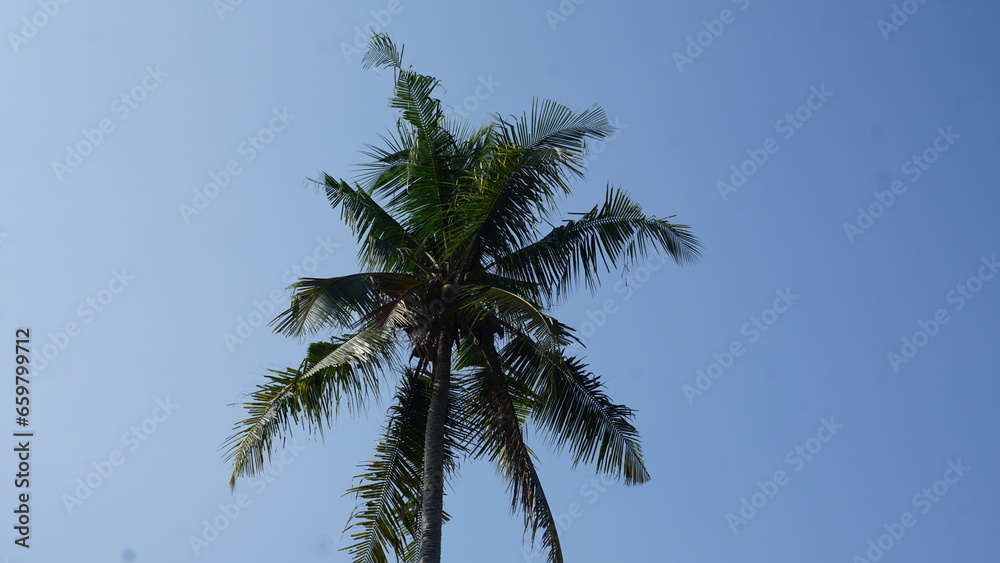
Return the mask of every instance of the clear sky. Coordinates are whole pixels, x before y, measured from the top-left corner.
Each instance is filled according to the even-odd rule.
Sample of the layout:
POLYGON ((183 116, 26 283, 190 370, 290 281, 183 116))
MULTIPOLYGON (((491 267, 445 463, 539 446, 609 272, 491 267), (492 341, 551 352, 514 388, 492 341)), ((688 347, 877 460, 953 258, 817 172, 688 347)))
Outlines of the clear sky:
MULTIPOLYGON (((231 496, 221 445, 244 412, 235 406, 268 369, 298 364, 305 346, 260 326, 287 303, 286 285, 300 275, 327 277, 356 271, 356 245, 323 196, 305 181, 323 171, 350 180, 364 148, 392 125, 391 75, 360 68, 365 26, 389 32, 418 71, 441 78, 450 113, 478 122, 494 114, 520 114, 540 95, 580 110, 599 103, 620 129, 614 140, 594 147, 587 178, 559 208, 583 212, 599 201, 608 183, 627 189, 650 213, 690 225, 705 244, 704 260, 686 269, 657 263, 608 276, 597 294, 579 293, 552 313, 587 335, 586 360, 605 377, 611 398, 634 407, 652 481, 637 488, 596 480, 592 467, 575 468, 536 439, 540 470, 570 562, 801 563, 989 561, 996 559, 1000 300, 998 80, 1000 10, 995 3, 928 0, 602 2, 597 0, 287 2, 217 1, 138 3, 15 0, 1 6, 3 90, 0 314, 8 374, 0 391, 7 452, 0 455, 1 556, 12 562, 346 561, 342 532, 355 500, 343 493, 372 451, 383 420, 384 403, 358 419, 342 418, 322 443, 298 431, 265 481, 242 481, 231 496), (31 328, 30 416, 26 428, 15 424, 15 341, 18 328, 31 328), (29 493, 29 550, 14 544, 21 493, 29 493), (17 488, 19 431, 29 432, 29 487, 17 488)), ((465 463, 446 498, 444 561, 493 563, 543 560, 521 542, 521 519, 510 517, 505 488, 486 463, 465 463)))

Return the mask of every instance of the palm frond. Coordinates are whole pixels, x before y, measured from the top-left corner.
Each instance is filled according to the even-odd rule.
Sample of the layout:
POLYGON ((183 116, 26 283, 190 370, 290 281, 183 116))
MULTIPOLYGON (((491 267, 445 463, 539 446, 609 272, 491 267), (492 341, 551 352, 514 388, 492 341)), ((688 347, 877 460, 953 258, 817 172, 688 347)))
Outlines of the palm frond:
POLYGON ((468 284, 460 287, 456 304, 456 313, 462 319, 465 326, 471 326, 489 319, 496 319, 503 323, 507 330, 514 332, 523 331, 531 334, 534 341, 544 348, 568 345, 570 343, 557 320, 545 313, 539 305, 516 293, 495 287, 468 284))
MULTIPOLYGON (((392 405, 382 438, 376 447, 375 458, 362 465, 364 472, 356 477, 360 483, 346 492, 355 494, 359 502, 344 531, 357 530, 350 535, 355 543, 343 549, 350 550, 354 563, 387 563, 390 548, 398 560, 407 563, 416 562, 422 500, 425 435, 431 395, 429 374, 415 369, 406 369, 392 405)), ((445 429, 443 462, 446 474, 451 475, 457 470, 459 455, 466 453, 463 446, 468 440, 462 421, 457 418, 457 412, 463 410, 464 390, 459 384, 451 388, 449 414, 445 429)), ((443 511, 443 521, 447 522, 451 517, 443 511)))
POLYGON ((604 392, 604 387, 598 376, 586 370, 587 366, 575 357, 563 357, 562 352, 541 350, 534 343, 524 337, 515 337, 504 350, 503 356, 512 378, 517 379, 533 389, 537 402, 531 418, 549 438, 556 449, 568 449, 573 457, 574 466, 580 463, 595 463, 597 471, 616 477, 621 477, 627 485, 642 484, 650 479, 642 458, 638 432, 631 422, 635 412, 626 406, 614 404, 604 392))
POLYGON ((565 106, 554 101, 545 99, 537 99, 533 102, 530 114, 525 114, 515 122, 504 122, 505 138, 511 144, 529 149, 552 149, 561 154, 564 161, 576 175, 582 176, 583 159, 586 155, 586 139, 602 139, 614 132, 615 128, 611 125, 602 109, 596 105, 582 112, 576 113, 565 106))
POLYGON ((324 173, 322 185, 331 204, 335 208, 340 207, 342 219, 354 233, 360 245, 359 259, 362 265, 389 272, 404 272, 416 270, 428 272, 435 266, 428 263, 427 256, 413 236, 387 211, 380 206, 366 191, 359 188, 353 188, 345 182, 337 180, 324 173))
POLYGON ((436 78, 418 73, 402 66, 401 53, 385 34, 376 34, 371 38, 365 60, 368 66, 390 67, 394 69, 395 83, 393 96, 390 100, 390 107, 401 110, 401 124, 406 123, 412 130, 408 156, 405 161, 405 182, 402 175, 403 169, 393 170, 394 181, 378 185, 378 193, 390 190, 389 207, 410 219, 405 226, 420 240, 447 239, 452 208, 451 204, 461 170, 455 169, 452 157, 456 143, 449 130, 444 127, 444 116, 440 100, 432 96, 440 83, 436 78))
POLYGON ((536 242, 500 258, 492 265, 498 274, 520 280, 537 283, 544 288, 548 295, 559 298, 565 295, 575 282, 582 280, 591 291, 595 291, 599 283, 601 270, 609 271, 634 264, 651 253, 662 251, 680 265, 696 262, 700 256, 700 242, 688 231, 688 226, 649 216, 621 190, 608 187, 603 204, 583 214, 577 219, 567 221, 536 242))
POLYGON ((483 285, 497 288, 520 296, 533 303, 540 303, 547 295, 546 290, 536 283, 504 276, 491 272, 478 272, 477 280, 483 285))
POLYGON ((559 188, 568 184, 559 153, 552 149, 525 149, 521 147, 504 146, 494 148, 488 159, 471 171, 468 181, 470 187, 464 190, 458 199, 457 210, 463 218, 460 231, 453 241, 457 244, 475 243, 476 248, 468 254, 468 263, 478 262, 481 256, 500 256, 534 240, 538 223, 546 218, 554 207, 559 188))
POLYGON ((278 315, 271 323, 276 332, 291 336, 300 336, 314 333, 324 328, 351 328, 359 320, 392 300, 401 293, 421 282, 420 278, 400 273, 369 272, 331 278, 304 278, 293 284, 293 293, 290 307, 278 315))
POLYGON ((614 130, 599 107, 594 107, 579 113, 552 101, 536 99, 530 112, 514 122, 500 120, 496 128, 499 132, 489 154, 477 168, 471 169, 473 189, 465 190, 459 202, 459 209, 463 217, 464 230, 456 241, 475 240, 481 252, 494 257, 501 256, 532 241, 537 224, 548 216, 555 207, 555 197, 569 193, 569 176, 582 177, 587 139, 602 139, 614 130))
POLYGON ((413 129, 405 121, 399 120, 396 124, 396 134, 379 135, 385 146, 366 145, 367 149, 361 152, 371 160, 357 165, 362 171, 359 178, 364 181, 365 192, 375 195, 405 194, 410 180, 411 155, 416 142, 413 129))
POLYGON ((402 63, 403 49, 396 46, 391 40, 387 34, 373 34, 369 41, 368 50, 362 60, 362 67, 368 69, 374 67, 387 67, 402 68, 402 63))
POLYGON ((533 544, 538 530, 542 530, 542 547, 548 550, 548 562, 562 563, 563 559, 556 525, 532 460, 533 454, 523 439, 522 424, 528 411, 518 406, 531 403, 523 397, 516 397, 519 387, 504 376, 500 358, 495 349, 491 337, 479 340, 480 350, 487 366, 468 377, 469 418, 468 426, 473 429, 470 448, 474 457, 486 457, 494 463, 502 479, 507 483, 511 498, 511 510, 523 513, 526 533, 530 530, 533 544))
POLYGON ((233 467, 230 486, 234 487, 238 477, 256 475, 265 467, 265 457, 270 458, 275 439, 289 435, 293 424, 302 424, 310 432, 322 432, 339 410, 341 402, 345 402, 348 410, 357 411, 363 407, 366 399, 378 394, 378 374, 392 357, 394 345, 389 331, 365 331, 328 342, 311 343, 306 357, 297 369, 271 370, 264 383, 258 385, 244 406, 249 416, 234 426, 234 432, 223 445, 229 449, 226 459, 233 467))
POLYGON ((406 562, 416 560, 413 540, 418 534, 419 509, 422 501, 422 483, 423 451, 429 395, 429 379, 408 369, 396 394, 382 438, 376 448, 375 458, 363 465, 365 472, 357 477, 361 482, 347 491, 356 496, 360 504, 351 515, 345 532, 355 529, 351 536, 355 543, 343 549, 350 550, 353 563, 388 563, 390 549, 397 559, 406 562))

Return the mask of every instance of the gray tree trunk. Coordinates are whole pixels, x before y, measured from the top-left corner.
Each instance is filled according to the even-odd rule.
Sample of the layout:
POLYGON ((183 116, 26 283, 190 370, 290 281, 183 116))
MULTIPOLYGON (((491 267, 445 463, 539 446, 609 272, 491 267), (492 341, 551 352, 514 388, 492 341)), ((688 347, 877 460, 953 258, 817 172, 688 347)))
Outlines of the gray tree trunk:
POLYGON ((448 412, 448 402, 450 390, 451 346, 451 336, 447 328, 443 328, 439 335, 433 370, 433 381, 425 437, 423 485, 419 563, 440 563, 441 551, 444 481, 444 430, 448 412))

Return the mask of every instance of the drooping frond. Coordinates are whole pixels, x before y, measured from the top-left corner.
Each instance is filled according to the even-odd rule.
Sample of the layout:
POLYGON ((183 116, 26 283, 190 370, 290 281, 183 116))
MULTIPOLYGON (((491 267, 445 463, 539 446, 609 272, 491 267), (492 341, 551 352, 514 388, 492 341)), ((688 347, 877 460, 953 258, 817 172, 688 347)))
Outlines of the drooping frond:
POLYGON ((419 278, 401 273, 373 273, 369 272, 331 278, 303 278, 291 286, 294 290, 290 308, 279 314, 272 322, 275 331, 290 336, 300 336, 314 333, 325 328, 350 328, 360 319, 365 317, 373 311, 390 302, 397 296, 423 281, 419 278))
POLYGON ((528 468, 530 475, 530 483, 533 489, 533 498, 532 515, 530 519, 525 515, 526 528, 530 523, 532 530, 532 541, 533 543, 538 529, 542 529, 542 538, 541 547, 548 552, 547 562, 552 563, 563 563, 563 559, 556 521, 552 513, 540 480, 533 464, 530 464, 528 468))
POLYGON ((570 343, 558 329, 556 320, 544 312, 539 305, 518 294, 495 287, 472 285, 461 286, 455 312, 468 327, 488 319, 498 319, 510 330, 528 332, 540 346, 548 347, 564 346, 570 343))
POLYGON ((388 331, 375 330, 362 332, 329 342, 313 343, 299 368, 289 368, 283 371, 273 370, 249 397, 244 406, 249 416, 234 426, 235 433, 229 437, 224 445, 229 450, 226 459, 232 463, 233 470, 230 483, 233 488, 238 477, 255 475, 264 469, 266 457, 270 458, 276 438, 288 435, 293 424, 302 424, 308 431, 322 433, 324 425, 328 426, 343 401, 349 410, 356 411, 364 406, 366 399, 377 394, 379 373, 389 362, 392 356, 394 344, 388 331))
POLYGON ((604 386, 596 375, 586 370, 586 365, 574 357, 563 357, 560 351, 544 351, 523 337, 515 337, 504 350, 503 356, 513 379, 518 379, 533 388, 538 403, 531 417, 557 449, 568 449, 574 460, 574 466, 579 463, 595 463, 597 471, 616 477, 621 477, 627 485, 641 484, 650 478, 642 459, 638 432, 631 422, 635 412, 626 406, 614 404, 604 392, 604 386))
MULTIPOLYGON (((351 535, 355 543, 343 549, 350 550, 354 563, 387 563, 391 549, 396 559, 405 563, 416 561, 423 482, 424 444, 431 389, 429 375, 412 369, 406 369, 392 405, 383 435, 377 446, 374 459, 362 465, 365 472, 357 476, 359 484, 347 491, 354 494, 360 503, 349 519, 345 532, 355 530, 351 535)), ((445 426, 444 455, 443 462, 446 472, 451 473, 457 469, 459 454, 464 452, 463 445, 467 440, 464 427, 454 416, 454 411, 464 410, 461 386, 455 385, 451 391, 451 413, 445 426)), ((442 520, 447 521, 450 517, 444 512, 442 520)))
POLYGON ((354 563, 388 563, 390 549, 397 559, 406 562, 414 560, 413 540, 418 534, 419 508, 422 501, 422 483, 423 451, 429 395, 428 379, 408 370, 389 410, 389 418, 373 459, 362 466, 365 472, 357 477, 361 482, 347 491, 355 495, 359 503, 349 520, 345 532, 355 529, 351 536, 355 543, 343 549, 349 550, 354 563))
POLYGON ((688 231, 688 227, 644 214, 641 207, 620 190, 608 187, 603 205, 594 208, 577 219, 567 221, 536 242, 500 258, 493 265, 497 273, 516 279, 538 283, 552 296, 558 298, 566 294, 575 282, 583 281, 592 292, 597 288, 600 272, 631 266, 652 253, 663 252, 680 265, 696 262, 700 255, 700 242, 688 231))
POLYGON ((503 276, 492 272, 481 272, 476 279, 483 285, 500 289, 512 293, 516 294, 533 303, 539 303, 545 298, 547 294, 539 284, 503 276))
POLYGON ((511 510, 523 513, 526 534, 530 529, 532 544, 538 531, 542 530, 542 547, 548 550, 548 562, 562 563, 563 559, 556 525, 534 465, 532 452, 523 439, 522 425, 528 412, 523 406, 531 403, 531 397, 518 396, 526 391, 506 377, 491 336, 479 339, 479 349, 486 366, 468 376, 469 426, 472 430, 470 447, 475 457, 485 457, 494 463, 500 476, 506 483, 511 496, 511 510))

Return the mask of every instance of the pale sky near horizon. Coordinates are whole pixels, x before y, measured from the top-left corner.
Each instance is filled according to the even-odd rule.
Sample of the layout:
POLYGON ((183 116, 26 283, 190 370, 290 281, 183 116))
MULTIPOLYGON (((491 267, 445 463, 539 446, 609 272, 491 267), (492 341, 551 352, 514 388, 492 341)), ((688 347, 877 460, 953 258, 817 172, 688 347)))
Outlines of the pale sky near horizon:
MULTIPOLYGON (((264 479, 242 481, 231 495, 221 446, 244 411, 236 406, 269 369, 297 364, 306 348, 263 327, 288 300, 287 284, 301 276, 327 277, 355 272, 357 246, 326 198, 307 181, 322 172, 352 180, 365 147, 394 124, 390 74, 360 67, 366 27, 390 33, 416 71, 439 77, 450 116, 475 121, 527 111, 536 95, 582 110, 598 103, 620 131, 593 149, 587 178, 559 208, 565 213, 589 210, 610 184, 624 188, 651 214, 688 224, 706 246, 701 263, 683 268, 657 261, 606 276, 594 296, 582 289, 551 313, 584 334, 586 362, 605 378, 611 398, 634 408, 651 482, 635 488, 602 478, 532 438, 568 562, 791 563, 995 561, 1000 450, 997 435, 1000 362, 1000 198, 997 178, 1000 8, 988 2, 894 0, 827 2, 732 0, 656 2, 577 0, 495 3, 380 0, 348 3, 217 1, 136 3, 18 0, 2 5, 0 60, 6 79, 1 146, 6 178, 0 215, 1 313, 9 374, 0 394, 8 453, 0 455, 1 556, 12 562, 347 561, 345 524, 356 502, 344 493, 373 451, 387 404, 373 405, 363 417, 342 416, 323 442, 298 430, 264 479), (29 422, 15 424, 16 330, 30 327, 29 422), (29 494, 29 549, 14 544, 21 493, 29 494), (29 432, 28 486, 16 487, 21 440, 14 432, 29 432)), ((485 462, 465 462, 447 495, 443 561, 494 563, 544 560, 522 541, 520 516, 510 517, 505 487, 485 462)))

